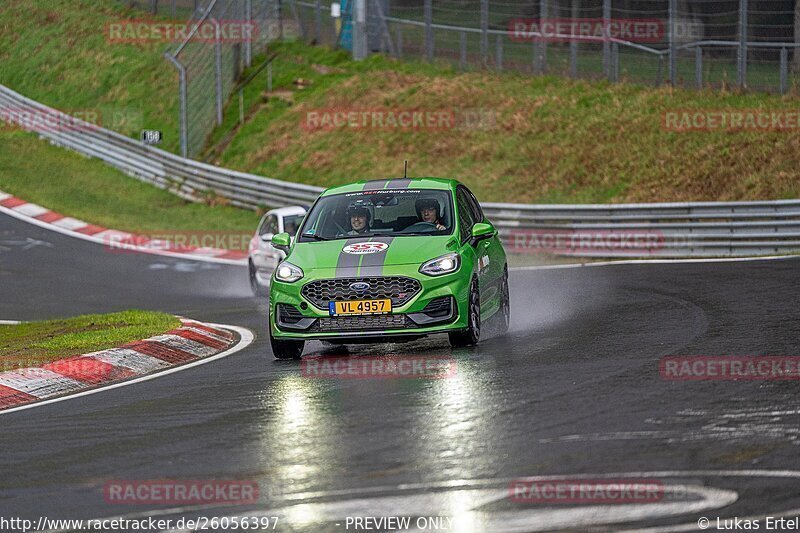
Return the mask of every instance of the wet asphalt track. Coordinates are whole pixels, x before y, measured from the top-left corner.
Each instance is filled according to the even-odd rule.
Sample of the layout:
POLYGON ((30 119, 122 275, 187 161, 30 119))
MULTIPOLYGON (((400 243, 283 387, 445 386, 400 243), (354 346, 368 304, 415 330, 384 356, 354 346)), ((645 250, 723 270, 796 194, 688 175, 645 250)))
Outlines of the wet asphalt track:
MULTIPOLYGON (((522 531, 561 528, 608 530, 648 526, 691 530, 698 517, 768 515, 800 508, 800 472, 800 437, 800 384, 796 382, 666 382, 658 374, 658 360, 665 355, 800 355, 800 261, 639 265, 513 272, 511 334, 482 342, 477 349, 450 350, 445 338, 351 349, 353 356, 389 353, 451 355, 458 361, 455 378, 434 380, 335 380, 301 378, 299 363, 273 361, 265 331, 265 305, 250 296, 245 269, 142 255, 109 253, 100 246, 49 232, 0 214, 0 319, 30 320, 134 308, 162 310, 201 320, 247 327, 258 335, 252 346, 225 359, 154 380, 0 417, 0 516, 67 518, 280 514, 280 531, 345 531, 346 516, 439 515, 457 519, 450 531, 522 531), (676 508, 620 506, 587 514, 580 508, 519 505, 504 498, 510 478, 560 474, 587 477, 604 473, 622 473, 732 495, 737 501, 720 509, 691 511, 690 502, 717 506, 724 497, 688 495, 676 508), (105 503, 102 486, 109 480, 242 479, 258 481, 262 501, 256 506, 193 509, 105 503)), ((315 342, 305 354, 324 350, 315 342)))

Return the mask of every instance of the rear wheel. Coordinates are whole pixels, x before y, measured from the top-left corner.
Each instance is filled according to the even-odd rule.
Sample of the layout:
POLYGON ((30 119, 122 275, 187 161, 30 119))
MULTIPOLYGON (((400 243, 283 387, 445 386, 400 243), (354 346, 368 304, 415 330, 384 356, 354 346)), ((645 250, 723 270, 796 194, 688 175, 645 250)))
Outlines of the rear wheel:
POLYGON ((481 329, 480 308, 480 298, 477 280, 473 279, 470 288, 468 307, 468 326, 465 330, 450 332, 449 337, 450 344, 454 347, 474 346, 479 342, 481 329))
POLYGON ((508 271, 506 266, 501 283, 500 294, 501 298, 500 307, 494 318, 494 333, 498 335, 503 335, 508 332, 510 321, 510 293, 508 283, 508 271))
POLYGON ((270 331, 270 341, 273 354, 277 359, 300 359, 301 355, 303 351, 305 342, 301 340, 283 340, 274 338, 270 331))
POLYGON ((248 262, 249 277, 250 285, 252 291, 255 296, 262 296, 266 294, 264 289, 258 281, 254 264, 252 262, 248 262))

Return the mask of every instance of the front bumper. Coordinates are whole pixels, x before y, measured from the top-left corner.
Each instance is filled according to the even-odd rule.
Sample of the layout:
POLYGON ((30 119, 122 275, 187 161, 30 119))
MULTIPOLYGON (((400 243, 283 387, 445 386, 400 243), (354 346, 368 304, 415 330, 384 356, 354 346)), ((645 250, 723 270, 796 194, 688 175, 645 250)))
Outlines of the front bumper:
POLYGON ((341 317, 331 317, 328 311, 322 309, 304 296, 302 289, 307 284, 318 280, 335 279, 335 269, 321 269, 307 273, 304 278, 294 283, 284 283, 273 279, 271 284, 269 308, 269 326, 273 337, 285 339, 320 340, 345 340, 349 342, 381 342, 417 338, 428 335, 467 328, 467 306, 470 276, 463 273, 463 269, 451 274, 435 277, 431 277, 415 272, 409 273, 410 265, 385 266, 381 277, 402 277, 416 279, 421 289, 402 305, 394 306, 391 314, 341 317))

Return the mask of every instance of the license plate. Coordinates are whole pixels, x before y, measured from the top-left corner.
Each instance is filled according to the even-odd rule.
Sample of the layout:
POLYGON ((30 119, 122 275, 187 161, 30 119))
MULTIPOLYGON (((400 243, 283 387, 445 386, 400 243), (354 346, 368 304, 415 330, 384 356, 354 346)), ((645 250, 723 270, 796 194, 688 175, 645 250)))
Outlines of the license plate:
POLYGON ((374 300, 362 300, 340 301, 333 301, 329 302, 329 311, 331 316, 344 315, 367 315, 391 313, 391 299, 376 299, 374 300))

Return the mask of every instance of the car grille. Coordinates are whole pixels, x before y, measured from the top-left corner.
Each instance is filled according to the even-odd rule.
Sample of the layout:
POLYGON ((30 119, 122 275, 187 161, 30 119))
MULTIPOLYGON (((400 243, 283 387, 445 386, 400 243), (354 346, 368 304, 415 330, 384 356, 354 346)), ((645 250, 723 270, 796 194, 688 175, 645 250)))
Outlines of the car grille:
POLYGON ((325 332, 335 332, 358 331, 400 329, 408 327, 414 327, 414 325, 408 321, 405 315, 369 315, 367 316, 349 316, 325 318, 318 319, 312 327, 310 331, 325 332))
POLYGON ((361 299, 376 299, 387 298, 391 299, 393 308, 403 305, 412 299, 421 289, 421 285, 417 280, 406 277, 396 276, 392 277, 340 278, 314 281, 307 284, 302 288, 301 294, 317 308, 327 310, 330 301, 339 301, 361 299), (371 287, 365 291, 356 291, 350 288, 350 285, 357 282, 367 282, 371 287))

